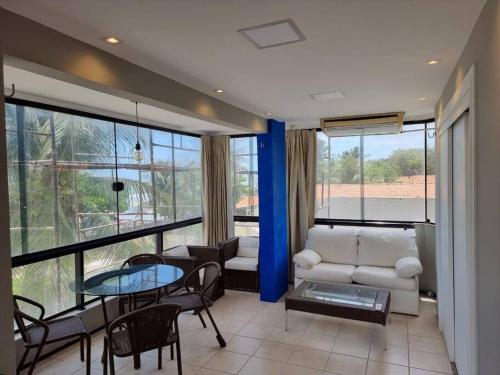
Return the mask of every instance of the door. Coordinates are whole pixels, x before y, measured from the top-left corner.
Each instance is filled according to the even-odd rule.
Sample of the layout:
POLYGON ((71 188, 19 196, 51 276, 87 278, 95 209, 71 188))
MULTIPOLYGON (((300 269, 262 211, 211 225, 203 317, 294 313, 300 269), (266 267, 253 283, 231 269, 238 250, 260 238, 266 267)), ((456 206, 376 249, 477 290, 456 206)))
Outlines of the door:
POLYGON ((472 374, 468 368, 470 356, 469 339, 473 333, 469 330, 471 317, 470 312, 472 303, 469 291, 468 278, 469 273, 468 266, 470 248, 467 239, 467 208, 466 204, 467 174, 467 130, 468 114, 464 113, 452 126, 452 179, 453 245, 454 323, 454 359, 459 375, 465 375, 472 374))

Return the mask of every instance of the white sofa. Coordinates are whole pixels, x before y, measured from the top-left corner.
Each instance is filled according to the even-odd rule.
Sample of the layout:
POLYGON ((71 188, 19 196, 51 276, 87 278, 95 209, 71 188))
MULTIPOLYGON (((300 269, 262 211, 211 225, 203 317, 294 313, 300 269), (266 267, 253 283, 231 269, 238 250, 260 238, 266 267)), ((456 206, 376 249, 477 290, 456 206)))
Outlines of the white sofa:
POLYGON ((415 315, 419 314, 419 291, 418 276, 422 271, 422 267, 419 261, 414 229, 408 229, 354 227, 335 227, 334 229, 322 228, 313 228, 309 230, 305 250, 294 256, 295 268, 295 284, 296 288, 303 280, 342 283, 355 283, 389 289, 391 293, 391 309, 395 312, 415 315))

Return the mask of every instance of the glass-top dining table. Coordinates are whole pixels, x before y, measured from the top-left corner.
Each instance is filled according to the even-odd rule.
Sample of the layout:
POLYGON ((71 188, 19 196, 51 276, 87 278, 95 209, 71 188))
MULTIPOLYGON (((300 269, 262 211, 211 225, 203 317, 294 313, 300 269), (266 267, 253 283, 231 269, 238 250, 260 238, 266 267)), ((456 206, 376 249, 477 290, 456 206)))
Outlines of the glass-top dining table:
POLYGON ((181 268, 175 267, 170 265, 156 264, 145 264, 129 266, 104 272, 88 278, 77 279, 70 284, 70 289, 79 294, 81 294, 100 297, 104 316, 104 322, 107 329, 109 323, 105 301, 105 297, 116 296, 133 296, 139 293, 157 291, 177 281, 183 277, 183 272, 181 268))
MULTIPOLYGON (((183 277, 183 269, 174 266, 159 264, 144 264, 124 267, 119 269, 107 271, 88 278, 76 279, 74 282, 70 283, 70 287, 75 293, 100 297, 106 331, 106 333, 110 322, 109 322, 106 304, 106 297, 117 296, 128 296, 128 300, 129 310, 136 307, 135 296, 140 293, 156 291, 159 299, 161 289, 177 281, 183 277)), ((140 355, 134 355, 134 368, 138 369, 140 366, 140 355)), ((104 351, 102 361, 105 354, 104 351)))

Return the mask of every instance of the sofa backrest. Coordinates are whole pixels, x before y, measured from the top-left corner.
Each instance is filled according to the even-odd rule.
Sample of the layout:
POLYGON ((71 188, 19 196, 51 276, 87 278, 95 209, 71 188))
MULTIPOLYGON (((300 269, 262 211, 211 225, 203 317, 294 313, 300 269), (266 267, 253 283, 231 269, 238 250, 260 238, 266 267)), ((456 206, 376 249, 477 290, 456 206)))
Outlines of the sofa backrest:
POLYGON ((358 228, 346 227, 335 227, 334 229, 324 228, 311 228, 308 232, 308 237, 305 248, 315 251, 321 256, 323 262, 355 265, 357 261, 357 236, 358 228))
POLYGON ((239 237, 239 245, 237 253, 237 256, 241 257, 254 258, 258 258, 259 250, 259 238, 257 237, 239 237))
POLYGON ((416 237, 414 229, 385 228, 360 228, 358 234, 358 256, 357 265, 371 266, 394 267, 396 261, 400 258, 410 256, 418 257, 418 250, 416 244, 416 237))
POLYGON ((188 249, 186 245, 180 245, 178 246, 168 250, 164 251, 164 254, 168 256, 176 256, 189 257, 190 255, 188 249))

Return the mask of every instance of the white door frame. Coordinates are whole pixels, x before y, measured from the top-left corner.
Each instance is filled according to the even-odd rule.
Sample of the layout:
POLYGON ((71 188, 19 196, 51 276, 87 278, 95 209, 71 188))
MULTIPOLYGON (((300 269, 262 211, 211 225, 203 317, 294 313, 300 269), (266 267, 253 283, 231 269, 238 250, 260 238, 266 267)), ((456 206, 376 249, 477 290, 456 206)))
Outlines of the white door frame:
MULTIPOLYGON (((477 334, 477 297, 476 288, 477 284, 476 267, 477 262, 476 233, 476 176, 475 155, 476 151, 475 142, 476 125, 475 106, 475 68, 473 64, 450 100, 436 120, 437 135, 439 138, 451 135, 447 131, 453 124, 465 111, 469 110, 468 125, 468 137, 466 141, 466 149, 468 148, 465 167, 466 171, 466 237, 467 246, 470 250, 467 262, 467 283, 469 290, 455 292, 466 293, 470 296, 471 310, 471 321, 467 331, 472 333, 472 337, 462 338, 467 340, 470 355, 464 360, 470 373, 460 375, 477 375, 478 371, 477 334)), ((449 241, 449 233, 445 233, 441 227, 452 228, 452 204, 443 205, 445 212, 442 212, 441 204, 437 204, 437 235, 436 242, 437 248, 436 257, 438 273, 438 304, 440 324, 440 329, 445 331, 450 329, 450 325, 445 319, 453 319, 455 309, 454 304, 454 287, 449 278, 450 274, 453 282, 453 273, 449 271, 454 264, 449 261, 453 259, 453 243, 449 241), (444 295, 443 303, 439 303, 439 294, 444 295), (439 274, 448 269, 448 274, 439 274)), ((438 186, 452 187, 451 172, 438 170, 438 186)), ((454 360, 454 343, 446 342, 452 360, 454 360)), ((455 338, 455 332, 445 332, 445 338, 450 336, 455 338)), ((438 203, 442 198, 438 188, 438 203)), ((438 157, 449 157, 449 155, 439 155, 438 157)))

